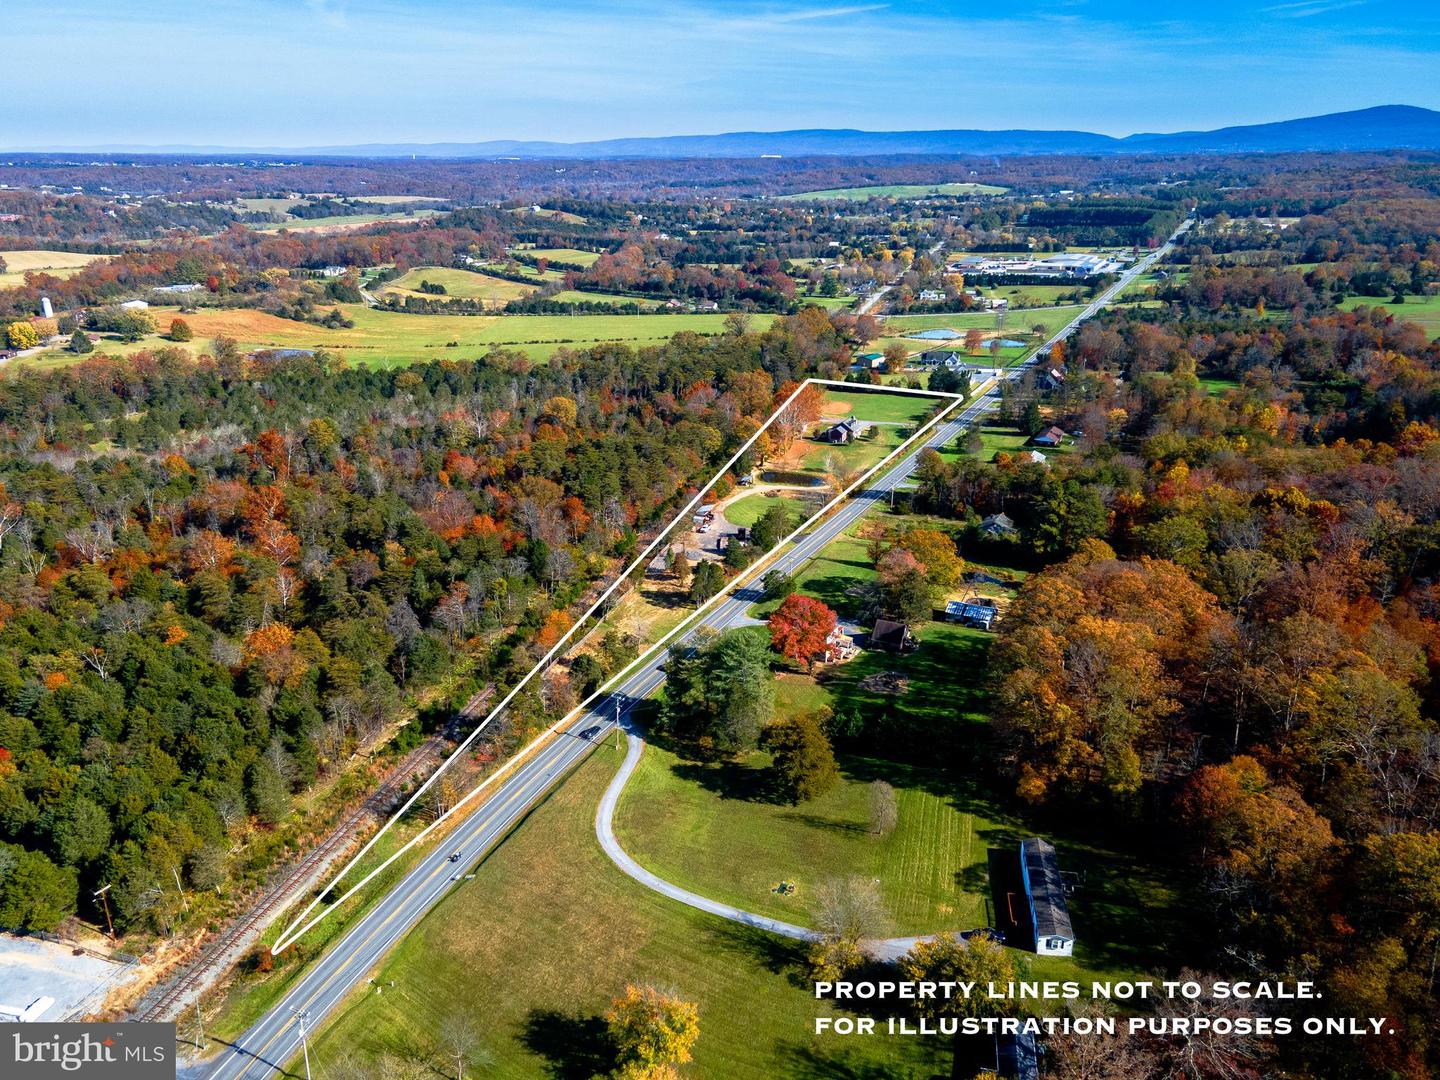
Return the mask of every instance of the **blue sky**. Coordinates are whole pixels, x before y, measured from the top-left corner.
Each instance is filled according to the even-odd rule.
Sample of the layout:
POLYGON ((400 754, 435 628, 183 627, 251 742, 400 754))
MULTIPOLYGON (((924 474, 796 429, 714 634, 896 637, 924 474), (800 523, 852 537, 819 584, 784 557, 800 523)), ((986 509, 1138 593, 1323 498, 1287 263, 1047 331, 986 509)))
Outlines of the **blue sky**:
POLYGON ((608 0, 207 0, 3 0, 7 69, 0 77, 0 148, 159 144, 290 146, 538 138, 568 141, 622 136, 817 127, 885 129, 968 127, 1077 128, 1119 135, 1265 121, 1391 102, 1440 108, 1440 4, 1410 0, 1283 0, 1273 3, 1052 0, 1047 3, 832 0, 608 0))

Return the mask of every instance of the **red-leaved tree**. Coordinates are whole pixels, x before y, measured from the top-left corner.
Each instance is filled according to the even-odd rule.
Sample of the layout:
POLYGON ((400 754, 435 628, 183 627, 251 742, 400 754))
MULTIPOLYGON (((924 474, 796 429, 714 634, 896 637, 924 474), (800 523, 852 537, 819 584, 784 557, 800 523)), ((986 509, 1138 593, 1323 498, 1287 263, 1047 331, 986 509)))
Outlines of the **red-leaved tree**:
POLYGON ((793 661, 805 663, 807 670, 813 666, 814 661, 824 655, 827 638, 837 625, 837 614, 821 601, 793 592, 771 616, 769 622, 773 646, 780 654, 793 661))

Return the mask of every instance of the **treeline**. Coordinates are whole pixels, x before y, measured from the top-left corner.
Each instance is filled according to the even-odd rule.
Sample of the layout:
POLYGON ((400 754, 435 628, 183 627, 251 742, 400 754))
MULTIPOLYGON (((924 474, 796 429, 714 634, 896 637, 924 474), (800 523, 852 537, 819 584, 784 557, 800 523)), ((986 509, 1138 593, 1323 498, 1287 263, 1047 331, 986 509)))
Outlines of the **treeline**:
MULTIPOLYGON (((211 889, 245 866, 266 831, 287 822, 291 797, 409 715, 415 694, 449 672, 505 683, 518 678, 569 623, 568 607, 619 561, 770 413, 777 390, 795 375, 839 370, 849 356, 843 338, 817 313, 781 322, 761 335, 683 336, 660 348, 602 347, 535 366, 519 354, 385 371, 342 367, 322 354, 239 354, 227 341, 198 363, 173 350, 83 361, 51 372, 13 371, 0 382, 0 856, 0 922, 47 929, 74 910, 94 918, 89 892, 105 882, 118 928, 159 930, 176 918, 175 872, 189 889, 211 889)), ((491 750, 499 755, 575 700, 564 678, 517 701, 491 750)))
POLYGON ((1046 205, 1030 209, 1023 220, 1029 228, 1043 230, 1065 243, 1093 245, 1149 245, 1161 241, 1173 233, 1185 216, 1185 208, 1172 199, 1164 202, 1152 200, 1108 199, 1046 205))
POLYGON ((1022 388, 1010 408, 1034 407, 1080 436, 1078 452, 1035 465, 1000 454, 995 462, 926 460, 921 472, 921 505, 971 522, 1003 510, 1019 531, 1006 541, 970 533, 966 551, 1007 544, 1022 558, 1064 561, 1029 578, 1000 626, 991 667, 1004 769, 1018 796, 1060 812, 1128 816, 1190 857, 1215 967, 1320 980, 1332 1010, 1393 1018, 1398 1037, 1361 1043, 1297 1040, 1272 1049, 1296 1076, 1428 1078, 1440 1060, 1440 1011, 1433 970, 1440 925, 1440 616, 1440 348, 1418 329, 1363 310, 1275 322, 1163 312, 1120 316, 1085 326, 1070 343, 1064 389, 1046 394, 1022 388), (1234 383, 1208 393, 1201 376, 1234 383))

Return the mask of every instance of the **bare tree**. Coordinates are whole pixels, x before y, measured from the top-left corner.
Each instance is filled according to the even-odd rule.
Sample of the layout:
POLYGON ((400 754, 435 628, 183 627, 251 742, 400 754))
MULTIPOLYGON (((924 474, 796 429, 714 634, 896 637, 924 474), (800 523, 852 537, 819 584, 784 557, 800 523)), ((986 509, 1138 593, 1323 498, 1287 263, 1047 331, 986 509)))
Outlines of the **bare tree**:
POLYGON ((870 829, 871 835, 884 838, 893 832, 898 822, 898 806, 895 788, 886 782, 877 780, 871 783, 868 789, 870 829))
POLYGON ((888 915, 876 879, 853 875, 843 878, 832 878, 825 881, 817 888, 815 913, 819 930, 826 936, 856 942, 880 936, 888 920, 888 915))
POLYGON ((440 1044, 445 1053, 455 1062, 456 1080, 464 1080, 464 1068, 466 1064, 484 1066, 490 1062, 490 1056, 481 1049, 479 1034, 468 1014, 458 1009, 444 1016, 439 1031, 440 1044))

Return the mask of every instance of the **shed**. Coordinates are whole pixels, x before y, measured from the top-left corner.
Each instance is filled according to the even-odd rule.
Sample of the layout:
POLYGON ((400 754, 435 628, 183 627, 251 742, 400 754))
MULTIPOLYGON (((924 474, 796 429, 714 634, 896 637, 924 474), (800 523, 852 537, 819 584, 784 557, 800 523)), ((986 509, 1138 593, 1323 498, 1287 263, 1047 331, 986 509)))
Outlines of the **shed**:
POLYGON ((1029 838, 1021 842, 1020 859, 1021 875, 1035 940, 1035 950, 1038 955, 1069 956, 1073 953, 1074 936, 1054 845, 1040 838, 1029 838))
POLYGON ((896 652, 902 652, 913 646, 909 628, 904 622, 882 617, 877 619, 871 632, 869 640, 871 647, 883 648, 896 652))

